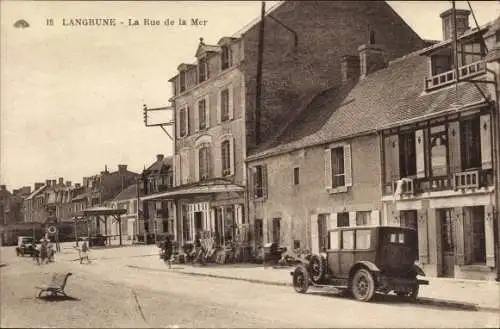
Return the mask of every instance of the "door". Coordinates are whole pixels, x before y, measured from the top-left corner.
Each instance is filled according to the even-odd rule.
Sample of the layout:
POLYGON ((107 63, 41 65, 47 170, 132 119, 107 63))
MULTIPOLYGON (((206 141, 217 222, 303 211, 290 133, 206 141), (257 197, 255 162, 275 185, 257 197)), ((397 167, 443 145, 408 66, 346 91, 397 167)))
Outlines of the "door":
POLYGON ((272 223, 272 242, 275 243, 280 244, 281 230, 281 226, 280 224, 281 218, 273 218, 272 223))
POLYGON ((485 215, 483 206, 479 206, 477 207, 473 207, 472 214, 472 233, 473 231, 472 246, 473 251, 472 258, 472 263, 485 264, 486 262, 485 225, 484 219, 485 215))
POLYGON ((455 244, 454 237, 454 228, 451 209, 443 209, 438 211, 440 220, 440 226, 442 253, 442 270, 441 272, 443 277, 454 277, 455 254, 454 253, 455 244))
POLYGON ((318 233, 319 251, 321 252, 325 252, 328 247, 328 238, 327 223, 329 214, 319 214, 318 217, 318 233))
POLYGON ((202 224, 203 222, 203 213, 201 212, 195 212, 194 215, 194 223, 195 235, 200 233, 200 232, 203 228, 202 224))

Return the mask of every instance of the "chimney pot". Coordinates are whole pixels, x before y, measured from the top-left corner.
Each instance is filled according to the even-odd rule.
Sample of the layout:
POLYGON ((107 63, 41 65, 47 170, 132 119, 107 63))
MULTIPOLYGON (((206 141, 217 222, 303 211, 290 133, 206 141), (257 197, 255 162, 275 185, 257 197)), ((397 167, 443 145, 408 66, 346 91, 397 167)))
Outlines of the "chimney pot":
POLYGON ((157 154, 156 159, 157 157, 157 161, 160 161, 164 159, 164 155, 162 154, 157 154))
POLYGON ((71 187, 72 182, 70 181, 66 181, 66 187, 71 187))
POLYGON ((6 185, 0 185, 0 190, 2 191, 6 191, 6 185))
POLYGON ((346 55, 341 58, 341 68, 342 82, 344 83, 350 80, 359 78, 360 71, 360 67, 359 56, 350 55, 346 55))
POLYGON ((81 184, 79 183, 75 183, 75 188, 77 188, 77 189, 81 187, 81 184))
MULTIPOLYGON (((442 22, 443 40, 448 40, 452 38, 453 32, 453 9, 451 8, 440 14, 442 22)), ((457 25, 456 29, 457 31, 457 35, 461 35, 470 28, 469 25, 469 19, 470 11, 466 9, 455 9, 456 15, 456 21, 457 25)))
POLYGON ((361 78, 365 77, 369 74, 374 72, 387 66, 387 61, 384 47, 382 45, 372 44, 364 44, 358 47, 360 67, 360 74, 361 78))
POLYGON ((36 182, 34 185, 34 190, 38 190, 40 188, 45 184, 41 182, 36 182))
POLYGON ((52 180, 51 186, 54 187, 56 186, 56 182, 58 182, 56 180, 52 180))
POLYGON ((59 186, 64 186, 64 181, 63 177, 59 177, 59 183, 58 181, 59 186))
POLYGON ((118 171, 121 172, 126 172, 127 170, 127 165, 120 164, 119 166, 118 164, 118 171))
POLYGON ((51 180, 47 179, 45 182, 45 183, 49 188, 51 184, 51 180))

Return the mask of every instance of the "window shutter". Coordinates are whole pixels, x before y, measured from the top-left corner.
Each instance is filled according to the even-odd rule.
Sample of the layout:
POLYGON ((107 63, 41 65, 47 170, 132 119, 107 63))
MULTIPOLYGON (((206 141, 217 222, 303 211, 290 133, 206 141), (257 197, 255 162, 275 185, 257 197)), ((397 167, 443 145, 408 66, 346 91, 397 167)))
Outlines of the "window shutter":
POLYGON ((223 141, 220 143, 214 143, 214 163, 213 161, 214 167, 214 172, 216 176, 221 177, 222 177, 222 147, 221 149, 222 144, 221 144, 223 141))
POLYGON ((399 139, 398 135, 393 135, 392 138, 393 143, 392 144, 392 155, 393 159, 392 161, 394 170, 392 180, 399 180, 400 176, 400 171, 399 154, 400 150, 399 149, 399 139))
POLYGON ((249 198, 251 199, 255 199, 256 193, 255 182, 256 182, 255 178, 256 172, 256 168, 254 167, 249 167, 248 170, 248 185, 247 189, 249 192, 249 198))
POLYGON ((200 121, 200 117, 199 113, 200 109, 200 101, 202 100, 199 100, 196 104, 195 109, 193 115, 194 127, 193 131, 196 132, 200 130, 199 127, 200 121))
POLYGON ((194 162, 195 180, 195 181, 199 181, 200 179, 200 174, 199 176, 200 168, 200 148, 196 148, 195 151, 194 162))
POLYGON ((221 122, 221 117, 222 113, 221 111, 222 101, 221 94, 222 90, 219 90, 217 93, 217 102, 216 106, 217 116, 216 120, 217 124, 220 124, 221 122))
POLYGON ((425 176, 425 172, 424 141, 424 134, 422 129, 415 131, 415 136, 416 158, 416 173, 418 178, 426 177, 425 176))
POLYGON ((356 213, 355 211, 353 212, 349 212, 349 226, 352 227, 356 227, 356 213))
POLYGON ((268 178, 267 165, 262 165, 262 174, 263 194, 263 198, 267 198, 268 196, 268 178))
POLYGON ((460 139, 460 126, 458 121, 455 121, 448 124, 449 156, 449 162, 450 172, 452 173, 461 172, 460 139))
POLYGON ((311 221, 311 241, 312 245, 311 246, 311 250, 313 254, 318 254, 319 252, 319 248, 318 229, 318 216, 316 215, 312 215, 310 219, 311 221))
POLYGON ((324 160, 325 166, 324 164, 325 176, 325 188, 331 188, 332 186, 332 176, 331 157, 331 150, 332 149, 328 148, 324 151, 324 160))
POLYGON ((384 151, 385 173, 385 183, 391 183, 394 181, 399 179, 399 143, 397 135, 386 136, 384 142, 384 151))
POLYGON ((464 238, 464 225, 463 227, 464 219, 463 212, 462 208, 454 208, 452 211, 452 217, 453 215, 452 221, 454 221, 454 227, 455 233, 454 231, 456 241, 455 252, 455 260, 457 265, 465 265, 464 238))
POLYGON ((230 164, 230 169, 231 175, 234 175, 235 173, 235 156, 234 143, 234 139, 232 136, 229 140, 229 144, 230 150, 229 148, 230 164))
MULTIPOLYGON (((494 238, 495 232, 494 227, 495 227, 493 218, 495 214, 494 213, 494 207, 491 203, 485 206, 485 217, 484 221, 485 229, 485 242, 486 264, 487 266, 492 268, 495 267, 495 247, 494 238)), ((497 253, 496 257, 500 257, 497 253)))
POLYGON ((492 152, 491 133, 491 128, 490 116, 491 115, 487 114, 480 117, 480 125, 481 151, 481 155, 482 169, 492 169, 492 157, 491 150, 492 152))
POLYGON ((331 229, 336 228, 337 226, 337 213, 331 213, 329 217, 328 228, 331 229))
POLYGON ((181 185, 181 169, 180 160, 180 156, 179 154, 175 154, 174 159, 174 168, 175 182, 175 186, 177 186, 181 185))
POLYGON ((351 149, 351 145, 344 145, 343 149, 344 153, 344 170, 345 182, 345 186, 352 186, 352 181, 353 183, 352 176, 352 162, 351 149))
POLYGON ((234 91, 233 90, 233 86, 229 86, 228 89, 228 110, 229 120, 232 120, 234 116, 234 106, 233 95, 234 91))
POLYGON ((188 105, 186 108, 186 136, 190 134, 190 108, 188 105))
POLYGON ((370 216, 371 223, 368 224, 371 224, 373 226, 379 226, 381 225, 380 220, 380 211, 378 210, 372 210, 370 216))
POLYGON ((209 96, 208 94, 205 98, 205 118, 206 128, 209 128, 210 126, 210 112, 211 114, 210 107, 209 96))
POLYGON ((176 135, 177 137, 181 137, 180 128, 180 121, 181 123, 180 116, 181 108, 179 107, 176 112, 176 118, 175 123, 176 135))
POLYGON ((215 173, 214 168, 214 159, 212 147, 207 147, 207 154, 208 162, 207 160, 208 166, 208 171, 207 169, 208 174, 208 178, 213 178, 215 173))

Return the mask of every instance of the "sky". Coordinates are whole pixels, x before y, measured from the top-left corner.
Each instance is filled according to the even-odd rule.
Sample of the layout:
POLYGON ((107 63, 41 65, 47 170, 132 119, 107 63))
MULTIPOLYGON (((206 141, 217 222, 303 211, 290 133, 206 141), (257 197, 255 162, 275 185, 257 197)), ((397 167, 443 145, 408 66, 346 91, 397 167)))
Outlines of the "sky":
MULTIPOLYGON (((181 62, 193 63, 200 36, 209 44, 215 44, 221 37, 234 35, 260 14, 260 1, 137 1, 53 1, 49 2, 2 0, 0 4, 1 19, 0 58, 0 184, 5 184, 9 190, 61 177, 74 183, 82 181, 82 177, 97 174, 107 165, 109 171, 116 171, 118 164, 127 164, 129 170, 138 172, 155 161, 156 154, 173 155, 172 142, 159 127, 144 127, 142 106, 155 107, 166 106, 171 95, 171 87, 168 79, 177 74, 177 67, 181 62), (117 27, 88 27, 63 26, 63 18, 67 23, 72 18, 90 18, 116 18, 117 27), (204 26, 179 26, 177 20, 196 18, 208 21, 204 26), (14 28, 14 23, 20 19, 26 20, 30 26, 26 28, 14 28), (143 19, 160 20, 161 26, 146 26, 143 19), (173 19, 176 23, 170 26, 162 25, 166 19, 173 19), (129 26, 129 20, 139 20, 140 26, 129 26), (53 19, 54 25, 47 25, 47 19, 53 19)), ((451 7, 451 1, 387 1, 421 38, 442 40, 440 13, 451 7)), ((470 1, 480 25, 497 18, 500 12, 496 1, 470 1)), ((457 8, 469 8, 466 1, 457 1, 457 8)), ((267 9, 278 1, 266 1, 267 9)))

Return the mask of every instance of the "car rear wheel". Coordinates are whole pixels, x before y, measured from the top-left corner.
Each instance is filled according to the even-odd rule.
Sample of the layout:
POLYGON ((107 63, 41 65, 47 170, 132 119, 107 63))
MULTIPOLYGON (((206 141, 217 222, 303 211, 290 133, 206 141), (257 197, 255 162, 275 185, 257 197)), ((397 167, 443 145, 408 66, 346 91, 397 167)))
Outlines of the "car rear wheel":
POLYGON ((323 279, 326 272, 326 261, 324 257, 320 255, 313 255, 310 260, 310 262, 311 280, 315 283, 320 284, 323 279))
POLYGON ((357 300, 366 302, 372 299, 375 292, 375 284, 373 276, 368 270, 362 268, 356 271, 353 277, 351 285, 351 290, 353 295, 357 300))
POLYGON ((308 289, 309 285, 309 275, 307 270, 305 266, 301 265, 296 268, 293 274, 293 285, 296 292, 301 293, 306 293, 308 289))

